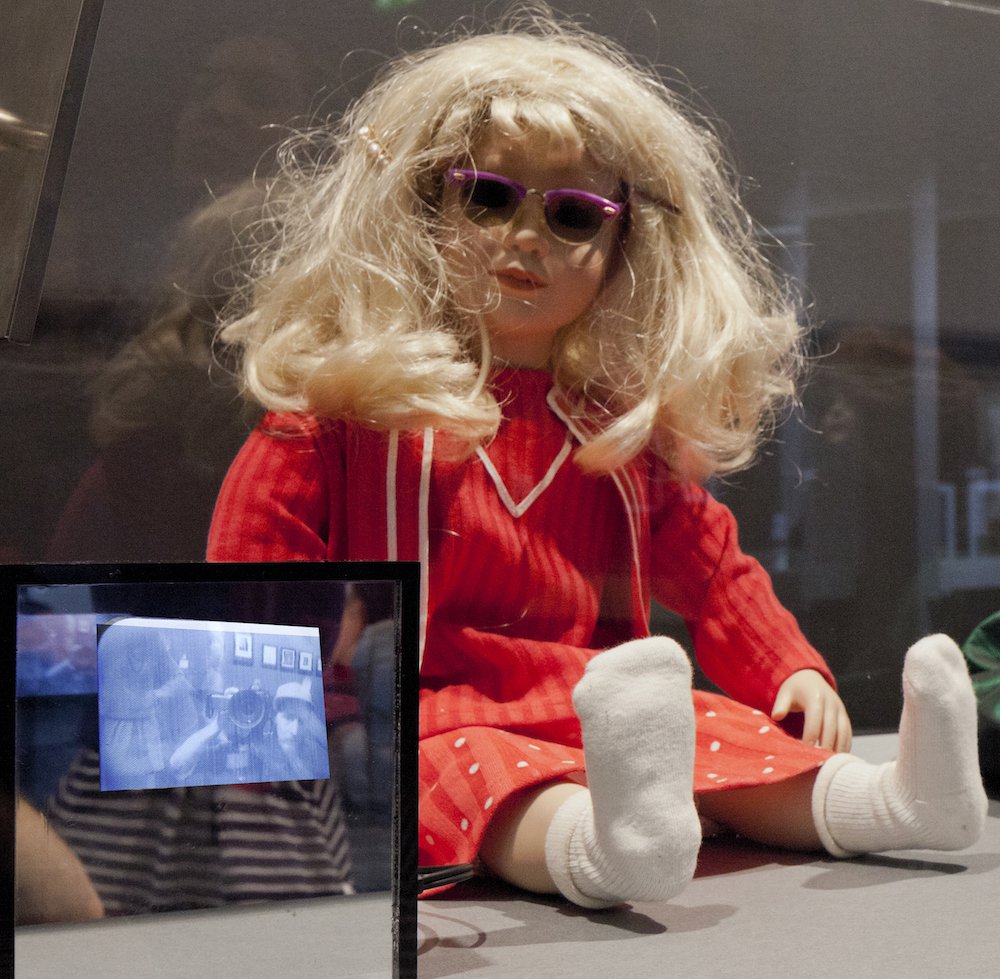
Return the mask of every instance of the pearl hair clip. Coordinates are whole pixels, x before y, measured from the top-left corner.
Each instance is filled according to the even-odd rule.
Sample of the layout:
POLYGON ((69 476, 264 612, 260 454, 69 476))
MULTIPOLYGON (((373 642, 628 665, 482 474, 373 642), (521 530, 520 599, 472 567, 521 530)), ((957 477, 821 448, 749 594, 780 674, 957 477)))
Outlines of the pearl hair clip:
POLYGON ((366 150, 369 157, 372 161, 381 164, 387 164, 391 159, 390 155, 371 127, 365 125, 358 132, 358 136, 366 145, 366 150))

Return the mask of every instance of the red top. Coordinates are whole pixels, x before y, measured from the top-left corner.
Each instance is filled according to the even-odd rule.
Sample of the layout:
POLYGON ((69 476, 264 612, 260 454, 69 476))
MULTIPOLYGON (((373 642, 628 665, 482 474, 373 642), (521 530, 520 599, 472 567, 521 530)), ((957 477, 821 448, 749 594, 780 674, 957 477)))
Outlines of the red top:
MULTIPOLYGON (((712 681, 751 708, 769 712, 780 684, 796 670, 815 668, 832 682, 828 668, 775 597, 765 569, 739 550, 734 517, 701 487, 676 483, 660 461, 644 456, 614 475, 585 475, 573 462, 572 449, 589 434, 543 371, 506 370, 494 380, 505 418, 493 443, 462 460, 441 432, 391 435, 347 423, 271 413, 249 440, 230 470, 217 504, 208 553, 216 561, 421 559, 426 586, 423 606, 426 636, 421 671, 422 839, 435 838, 423 860, 468 860, 493 807, 512 791, 582 768, 582 756, 562 750, 581 744, 570 693, 592 654, 615 643, 647 634, 649 594, 686 619, 700 664, 712 681), (425 796, 454 788, 455 772, 474 769, 487 780, 474 802, 450 799, 445 816, 433 809, 425 796), (479 754, 498 751, 496 734, 515 754, 485 763, 441 754, 469 748, 472 729, 487 735, 479 754), (457 834, 471 843, 451 842, 441 849, 446 825, 467 823, 457 834), (538 765, 541 741, 558 747, 547 765, 538 765), (532 740, 531 765, 524 765, 519 737, 532 740), (486 818, 478 816, 478 805, 488 802, 486 818)), ((764 724, 747 710, 696 693, 700 745, 715 746, 699 760, 696 790, 785 778, 816 766, 827 756, 780 735, 751 764, 720 765, 719 746, 745 741, 719 716, 736 714, 756 738, 764 724), (788 760, 775 768, 774 755, 788 760)))

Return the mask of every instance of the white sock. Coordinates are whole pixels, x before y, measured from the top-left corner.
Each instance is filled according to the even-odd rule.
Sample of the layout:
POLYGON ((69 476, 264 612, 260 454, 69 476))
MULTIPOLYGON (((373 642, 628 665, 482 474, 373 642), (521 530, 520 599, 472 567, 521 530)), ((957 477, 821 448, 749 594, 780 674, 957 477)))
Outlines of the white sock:
POLYGON ((978 764, 976 703, 964 658, 953 640, 939 634, 921 640, 908 651, 903 672, 904 704, 900 728, 899 756, 895 762, 875 766, 849 755, 835 755, 820 768, 813 794, 813 815, 817 829, 827 851, 836 856, 901 849, 961 849, 973 844, 983 832, 987 803, 978 764))
POLYGON ((574 692, 574 704, 582 726, 589 792, 574 794, 558 809, 546 835, 546 862, 550 874, 564 897, 585 908, 604 907, 624 901, 663 901, 677 894, 692 878, 702 835, 693 797, 694 724, 690 662, 679 645, 661 636, 625 643, 593 658, 574 692))

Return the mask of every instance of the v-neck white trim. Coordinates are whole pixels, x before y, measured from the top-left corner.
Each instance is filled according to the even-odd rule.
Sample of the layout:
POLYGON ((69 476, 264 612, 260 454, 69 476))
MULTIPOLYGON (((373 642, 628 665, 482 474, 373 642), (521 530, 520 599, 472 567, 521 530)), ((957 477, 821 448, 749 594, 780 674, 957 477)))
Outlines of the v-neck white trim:
MULTIPOLYGON (((637 525, 638 513, 638 501, 636 488, 626 471, 614 471, 610 474, 622 498, 628 522, 632 548, 633 567, 637 583, 642 581, 642 570, 640 557, 639 530, 637 525)), ((547 395, 547 403, 551 409, 581 444, 586 444, 589 437, 560 404, 557 389, 553 387, 547 395)))
POLYGON ((511 514, 516 518, 520 518, 549 486, 572 451, 573 445, 571 435, 567 432, 562 447, 539 482, 535 486, 520 502, 515 502, 499 472, 483 447, 477 447, 476 452, 496 487, 499 497, 511 514))

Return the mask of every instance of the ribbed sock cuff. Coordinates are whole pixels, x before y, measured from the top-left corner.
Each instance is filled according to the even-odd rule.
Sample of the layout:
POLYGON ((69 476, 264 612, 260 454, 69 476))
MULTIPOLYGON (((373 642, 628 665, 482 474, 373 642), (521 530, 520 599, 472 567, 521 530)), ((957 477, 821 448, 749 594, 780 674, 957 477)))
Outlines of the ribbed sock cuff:
POLYGON ((562 804, 553 817, 546 834, 545 847, 546 866, 553 881, 563 896, 578 906, 590 909, 603 909, 622 904, 623 898, 608 894, 604 898, 592 896, 581 891, 574 880, 572 871, 575 864, 574 853, 582 820, 593 820, 590 792, 580 792, 573 795, 562 804))
POLYGON ((868 770, 869 766, 861 758, 848 754, 836 754, 827 760, 819 770, 814 784, 812 796, 812 815, 815 828, 825 849, 833 856, 840 858, 847 858, 855 856, 860 852, 846 849, 839 844, 831 833, 829 822, 827 806, 830 788, 835 777, 848 765, 858 763, 868 770))

